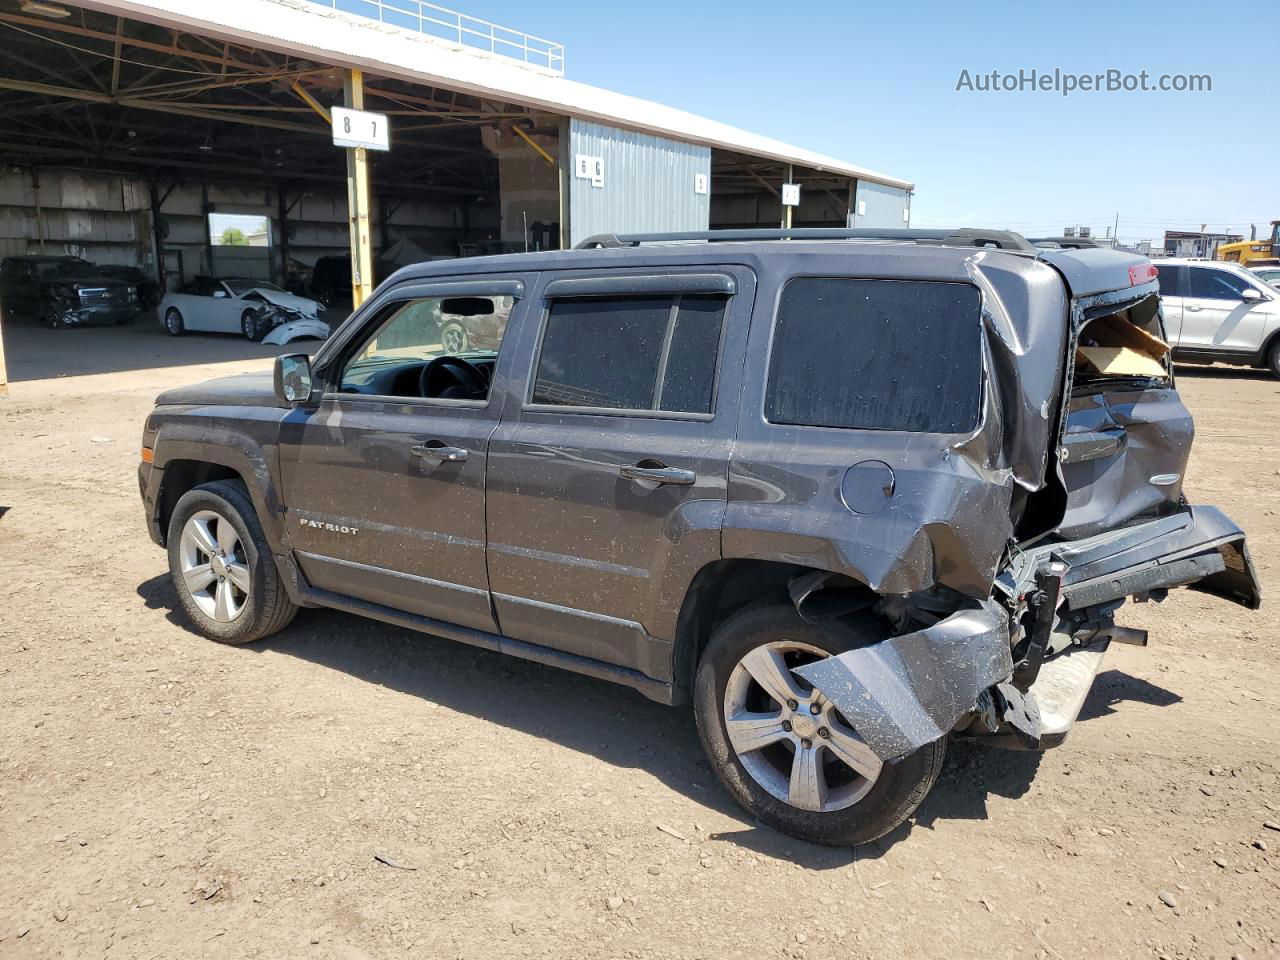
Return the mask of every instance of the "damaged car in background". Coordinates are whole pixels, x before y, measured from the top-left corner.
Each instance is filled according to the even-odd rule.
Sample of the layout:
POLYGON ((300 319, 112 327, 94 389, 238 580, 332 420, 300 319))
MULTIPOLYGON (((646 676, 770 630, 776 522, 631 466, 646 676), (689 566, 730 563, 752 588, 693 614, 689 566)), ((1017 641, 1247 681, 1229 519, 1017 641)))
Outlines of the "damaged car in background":
POLYGON ((98 266, 79 257, 33 255, 6 257, 0 264, 0 301, 7 316, 41 322, 53 329, 106 323, 124 326, 145 309, 136 284, 113 274, 111 268, 98 266))
POLYGON ((1242 531, 1217 507, 1189 503, 1183 488, 1194 424, 1175 387, 1155 268, 1146 258, 1103 249, 1036 248, 1014 233, 978 230, 749 230, 597 237, 578 249, 409 266, 390 279, 315 354, 278 357, 274 379, 245 375, 163 393, 144 426, 139 481, 150 536, 166 550, 183 612, 210 639, 243 644, 284 628, 300 606, 330 607, 626 684, 663 703, 690 703, 712 770, 748 814, 798 838, 839 845, 871 842, 908 819, 936 781, 949 739, 1034 751, 1061 744, 1077 717, 1111 643, 1147 644, 1146 634, 1115 621, 1126 600, 1159 602, 1181 586, 1256 609, 1261 595, 1242 531), (484 324, 484 336, 441 338, 441 318, 484 324))
POLYGON ((170 335, 179 336, 189 332, 238 333, 250 340, 282 345, 298 339, 326 339, 330 328, 320 317, 321 305, 314 300, 289 293, 269 281, 254 279, 199 276, 176 292, 167 293, 161 300, 157 311, 162 325, 170 335))

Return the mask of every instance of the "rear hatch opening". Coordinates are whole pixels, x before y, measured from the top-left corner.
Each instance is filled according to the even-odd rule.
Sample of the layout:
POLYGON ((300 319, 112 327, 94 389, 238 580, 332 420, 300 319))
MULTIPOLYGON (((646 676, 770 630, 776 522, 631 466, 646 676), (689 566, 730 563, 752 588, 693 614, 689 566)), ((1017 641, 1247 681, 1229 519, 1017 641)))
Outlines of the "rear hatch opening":
POLYGON ((1158 296, 1152 292, 1132 301, 1099 308, 1086 316, 1076 336, 1066 422, 1058 452, 1068 504, 1057 532, 1066 540, 1085 537, 1177 511, 1182 503, 1182 484, 1194 433, 1193 421, 1173 385, 1169 343, 1162 336, 1158 296))
POLYGON ((1170 381, 1170 345, 1161 335, 1156 295, 1151 295, 1132 305, 1088 320, 1079 332, 1076 345, 1073 391, 1092 384, 1120 380, 1170 381))

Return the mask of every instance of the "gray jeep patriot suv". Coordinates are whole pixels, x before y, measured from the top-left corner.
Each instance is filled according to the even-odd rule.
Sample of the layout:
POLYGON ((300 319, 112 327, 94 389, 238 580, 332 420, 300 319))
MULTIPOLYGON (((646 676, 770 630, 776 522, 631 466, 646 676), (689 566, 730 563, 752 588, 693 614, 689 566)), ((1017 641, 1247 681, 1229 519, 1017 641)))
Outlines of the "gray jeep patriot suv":
POLYGON ((145 426, 139 481, 151 537, 166 548, 180 604, 201 633, 223 643, 247 643, 284 628, 300 605, 335 608, 622 683, 664 703, 691 702, 706 754, 724 786, 749 813, 791 835, 834 845, 872 841, 909 817, 935 781, 949 736, 1033 750, 1059 744, 1075 720, 1111 641, 1145 644, 1146 635, 1112 620, 1125 599, 1158 600, 1182 585, 1255 609, 1261 599, 1242 531, 1215 507, 1188 504, 1181 489, 1194 426, 1174 387, 1154 267, 1144 258, 1100 249, 1035 249, 1018 235, 995 231, 794 230, 599 237, 577 250, 423 264, 398 271, 312 356, 279 357, 274 376, 245 375, 163 393, 145 426), (458 354, 441 345, 446 317, 486 332, 458 354))

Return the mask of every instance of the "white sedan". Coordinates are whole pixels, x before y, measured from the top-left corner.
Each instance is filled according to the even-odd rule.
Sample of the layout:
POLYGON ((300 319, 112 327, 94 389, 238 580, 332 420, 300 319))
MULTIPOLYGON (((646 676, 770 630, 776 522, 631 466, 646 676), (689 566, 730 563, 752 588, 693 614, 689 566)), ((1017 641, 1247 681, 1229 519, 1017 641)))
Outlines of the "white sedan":
POLYGON ((318 302, 291 294, 271 282, 252 279, 198 277, 178 292, 166 293, 157 310, 163 326, 173 337, 189 332, 239 333, 251 340, 279 344, 302 338, 325 339, 331 331, 318 315, 322 308, 318 302))

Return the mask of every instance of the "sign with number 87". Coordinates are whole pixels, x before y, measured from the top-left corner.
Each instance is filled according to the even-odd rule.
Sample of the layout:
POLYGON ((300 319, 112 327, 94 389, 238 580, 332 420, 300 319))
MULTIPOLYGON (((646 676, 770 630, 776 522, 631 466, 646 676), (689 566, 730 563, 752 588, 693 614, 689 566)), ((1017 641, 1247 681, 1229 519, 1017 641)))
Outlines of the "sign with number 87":
POLYGON ((331 114, 334 145, 342 147, 358 147, 386 151, 390 149, 388 117, 383 114, 335 106, 331 108, 331 114))

